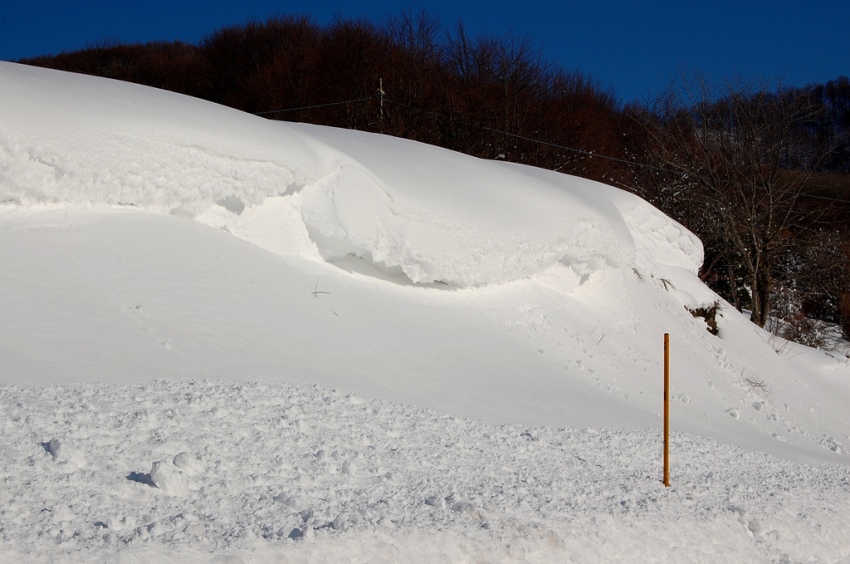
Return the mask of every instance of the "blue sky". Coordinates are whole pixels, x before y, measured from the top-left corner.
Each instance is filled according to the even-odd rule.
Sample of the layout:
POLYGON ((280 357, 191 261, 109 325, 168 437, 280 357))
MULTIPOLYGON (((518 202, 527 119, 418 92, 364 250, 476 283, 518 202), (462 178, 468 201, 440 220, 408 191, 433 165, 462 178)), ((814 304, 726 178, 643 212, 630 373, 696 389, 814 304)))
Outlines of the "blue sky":
POLYGON ((194 43, 214 29, 276 14, 310 14, 319 25, 332 21, 334 17, 364 17, 380 23, 387 14, 398 14, 402 8, 425 9, 439 17, 445 28, 451 28, 461 19, 469 32, 492 34, 512 32, 532 35, 548 57, 567 70, 577 69, 587 73, 625 102, 644 99, 659 93, 680 73, 700 73, 715 82, 738 79, 764 80, 796 87, 850 75, 850 0, 701 0, 588 0, 581 2, 562 1, 442 0, 404 2, 376 0, 351 1, 293 0, 286 1, 106 0, 65 0, 16 2, 9 0, 0 7, 0 61, 75 50, 107 38, 128 42, 180 40, 194 43))

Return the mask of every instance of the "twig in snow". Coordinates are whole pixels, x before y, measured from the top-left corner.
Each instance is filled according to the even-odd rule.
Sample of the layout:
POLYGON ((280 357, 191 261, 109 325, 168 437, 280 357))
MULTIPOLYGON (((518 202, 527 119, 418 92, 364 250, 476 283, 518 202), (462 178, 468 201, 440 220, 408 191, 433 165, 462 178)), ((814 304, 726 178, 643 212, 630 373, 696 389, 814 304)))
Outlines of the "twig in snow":
MULTIPOLYGON (((316 298, 317 298, 319 294, 325 294, 329 295, 332 293, 325 291, 319 291, 318 288, 318 284, 317 282, 312 293, 312 295, 316 298)), ((326 307, 330 310, 333 315, 339 317, 338 313, 325 304, 325 308, 326 307)))
POLYGON ((318 294, 326 294, 330 295, 330 292, 324 291, 318 291, 318 283, 316 283, 316 285, 312 294, 314 297, 318 297, 318 294))
POLYGON ((604 328, 602 331, 602 335, 598 341, 597 342, 597 347, 601 342, 607 335, 604 331, 604 328))

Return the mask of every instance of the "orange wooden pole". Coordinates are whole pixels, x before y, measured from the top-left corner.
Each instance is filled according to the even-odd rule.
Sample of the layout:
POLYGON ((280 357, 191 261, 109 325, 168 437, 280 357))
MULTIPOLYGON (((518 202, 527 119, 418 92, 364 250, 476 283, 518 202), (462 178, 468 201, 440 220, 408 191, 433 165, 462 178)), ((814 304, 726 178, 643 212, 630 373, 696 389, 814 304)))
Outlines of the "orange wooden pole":
POLYGON ((663 398, 664 402, 664 427, 663 431, 664 439, 663 470, 663 482, 666 488, 670 486, 669 473, 669 405, 670 401, 669 384, 669 334, 665 332, 664 337, 664 394, 663 398))

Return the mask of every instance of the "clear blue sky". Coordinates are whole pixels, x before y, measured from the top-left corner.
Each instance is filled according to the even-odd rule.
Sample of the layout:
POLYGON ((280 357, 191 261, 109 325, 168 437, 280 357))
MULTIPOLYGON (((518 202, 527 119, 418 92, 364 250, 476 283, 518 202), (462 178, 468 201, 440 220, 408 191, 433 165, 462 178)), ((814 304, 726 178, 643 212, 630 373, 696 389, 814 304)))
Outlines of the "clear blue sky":
POLYGON ((318 24, 326 24, 336 17, 364 17, 380 23, 387 14, 398 14, 401 8, 424 9, 438 16, 444 27, 451 28, 461 19, 471 33, 500 34, 510 32, 531 34, 547 56, 564 68, 582 70, 613 91, 623 103, 648 97, 662 91, 677 74, 698 72, 717 82, 740 78, 799 86, 850 75, 850 0, 626 0, 542 1, 462 0, 400 1, 245 0, 240 2, 181 0, 5 0, 0 8, 0 60, 12 60, 79 49, 104 39, 136 42, 180 40, 193 43, 215 29, 275 14, 310 14, 318 24))

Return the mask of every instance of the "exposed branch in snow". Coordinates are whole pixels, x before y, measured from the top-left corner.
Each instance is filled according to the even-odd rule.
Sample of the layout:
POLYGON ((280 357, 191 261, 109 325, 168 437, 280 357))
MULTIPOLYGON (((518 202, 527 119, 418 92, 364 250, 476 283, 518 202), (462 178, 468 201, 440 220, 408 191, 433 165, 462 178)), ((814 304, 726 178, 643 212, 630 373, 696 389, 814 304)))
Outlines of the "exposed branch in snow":
POLYGON ((319 294, 325 294, 330 295, 330 292, 324 291, 319 291, 318 288, 318 283, 316 283, 314 290, 311 294, 315 297, 318 297, 319 294))

